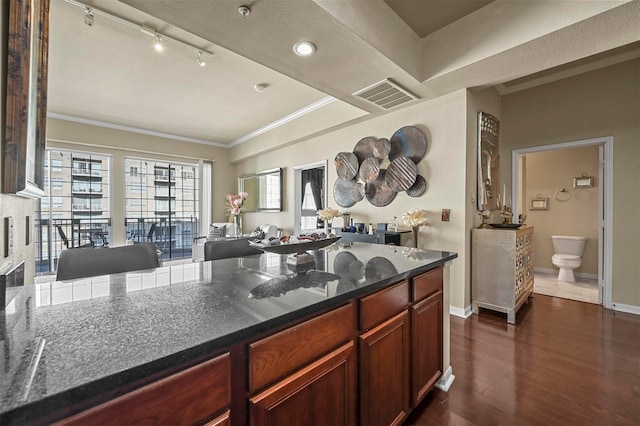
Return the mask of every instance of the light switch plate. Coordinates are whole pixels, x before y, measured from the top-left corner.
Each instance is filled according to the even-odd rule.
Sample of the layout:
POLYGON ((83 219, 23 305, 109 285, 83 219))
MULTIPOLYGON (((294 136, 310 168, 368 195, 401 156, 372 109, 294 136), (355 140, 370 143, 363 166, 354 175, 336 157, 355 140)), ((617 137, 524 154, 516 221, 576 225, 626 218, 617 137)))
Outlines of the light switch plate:
POLYGON ((449 222, 450 220, 450 209, 442 209, 442 221, 445 222, 449 222))
POLYGON ((9 216, 4 218, 4 222, 5 230, 4 228, 5 242, 5 253, 4 257, 12 256, 13 252, 13 216, 9 216))

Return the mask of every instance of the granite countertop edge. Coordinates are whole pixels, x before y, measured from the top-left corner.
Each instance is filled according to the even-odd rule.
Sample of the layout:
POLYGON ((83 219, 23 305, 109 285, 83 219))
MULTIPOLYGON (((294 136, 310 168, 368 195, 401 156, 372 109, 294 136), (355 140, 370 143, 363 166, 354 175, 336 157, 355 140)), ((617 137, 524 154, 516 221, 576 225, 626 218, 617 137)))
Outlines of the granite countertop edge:
POLYGON ((270 319, 167 356, 115 373, 70 389, 66 390, 0 413, 0 424, 46 424, 49 418, 56 419, 72 414, 95 405, 94 400, 102 401, 106 395, 116 397, 172 373, 180 371, 191 364, 195 364, 222 353, 234 344, 252 339, 286 324, 306 319, 311 315, 337 307, 355 298, 361 297, 413 276, 418 275, 445 264, 458 257, 457 253, 450 252, 441 259, 419 266, 411 270, 381 280, 375 283, 293 311, 279 317, 270 319), (74 408, 73 412, 68 410, 74 408))

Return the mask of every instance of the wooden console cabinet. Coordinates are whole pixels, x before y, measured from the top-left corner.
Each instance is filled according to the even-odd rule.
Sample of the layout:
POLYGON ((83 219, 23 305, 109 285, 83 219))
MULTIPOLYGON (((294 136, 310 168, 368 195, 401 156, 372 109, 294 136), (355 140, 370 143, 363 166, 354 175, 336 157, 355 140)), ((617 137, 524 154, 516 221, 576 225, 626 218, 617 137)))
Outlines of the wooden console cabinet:
POLYGON ((473 313, 477 314, 480 307, 507 313, 507 323, 515 324, 517 311, 533 294, 533 226, 524 226, 516 230, 504 229, 472 229, 472 307, 473 313))

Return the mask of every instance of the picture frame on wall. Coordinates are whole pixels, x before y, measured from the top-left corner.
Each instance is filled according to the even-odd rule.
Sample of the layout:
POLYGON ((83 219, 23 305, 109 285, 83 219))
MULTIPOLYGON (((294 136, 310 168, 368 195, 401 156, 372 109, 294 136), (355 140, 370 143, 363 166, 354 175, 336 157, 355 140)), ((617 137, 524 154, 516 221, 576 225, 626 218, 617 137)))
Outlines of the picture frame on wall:
POLYGON ((549 199, 547 198, 537 198, 531 200, 530 210, 548 210, 548 203, 549 199))
POLYGON ((46 137, 48 45, 49 27, 49 0, 11 0, 9 6, 9 31, 7 69, 7 93, 2 192, 37 198, 44 195, 44 169, 46 137))

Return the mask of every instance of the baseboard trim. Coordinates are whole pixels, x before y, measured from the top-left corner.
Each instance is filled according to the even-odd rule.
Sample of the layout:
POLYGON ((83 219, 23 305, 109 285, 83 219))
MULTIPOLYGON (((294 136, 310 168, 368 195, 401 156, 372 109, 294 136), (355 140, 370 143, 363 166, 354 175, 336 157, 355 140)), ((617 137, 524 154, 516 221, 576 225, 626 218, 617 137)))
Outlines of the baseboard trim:
POLYGON ((452 368, 450 365, 447 369, 437 382, 436 381, 435 387, 445 392, 448 392, 455 378, 455 377, 452 373, 452 368))
MULTIPOLYGON (((553 269, 538 267, 534 267, 534 273, 538 273, 556 275, 558 274, 558 269, 553 269)), ((599 279, 597 274, 583 273, 574 272, 574 275, 577 277, 594 280, 595 280, 599 279)))
POLYGON ((612 303, 612 308, 615 312, 616 311, 633 314, 638 315, 640 315, 640 306, 633 305, 629 305, 617 303, 612 303))
POLYGON ((450 306, 450 314, 456 316, 461 317, 466 319, 472 315, 472 308, 470 305, 464 308, 464 309, 452 306, 450 306))

